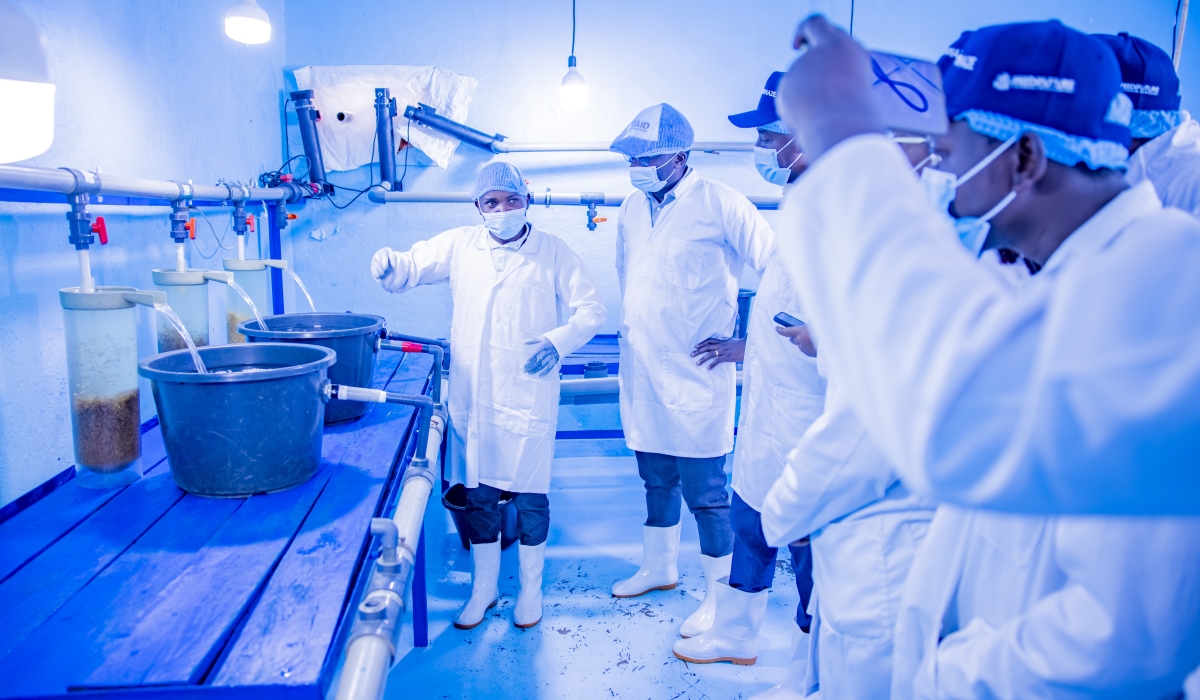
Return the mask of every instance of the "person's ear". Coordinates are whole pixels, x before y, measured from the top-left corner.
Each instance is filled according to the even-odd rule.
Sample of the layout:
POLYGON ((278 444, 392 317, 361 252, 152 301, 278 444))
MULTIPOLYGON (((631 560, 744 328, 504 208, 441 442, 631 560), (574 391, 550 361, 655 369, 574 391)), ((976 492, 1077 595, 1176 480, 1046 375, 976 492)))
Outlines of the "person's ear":
POLYGON ((532 203, 532 194, 527 194, 526 197, 527 200, 526 205, 526 209, 527 211, 530 207, 532 203))
POLYGON ((473 202, 473 203, 478 212, 482 215, 483 213, 479 205, 479 204, 478 200, 477 200, 473 202))
POLYGON ((1019 191, 1034 187, 1046 174, 1048 166, 1048 161, 1045 144, 1037 134, 1027 132, 1021 135, 1016 144, 1017 161, 1013 179, 1013 191, 1019 191))

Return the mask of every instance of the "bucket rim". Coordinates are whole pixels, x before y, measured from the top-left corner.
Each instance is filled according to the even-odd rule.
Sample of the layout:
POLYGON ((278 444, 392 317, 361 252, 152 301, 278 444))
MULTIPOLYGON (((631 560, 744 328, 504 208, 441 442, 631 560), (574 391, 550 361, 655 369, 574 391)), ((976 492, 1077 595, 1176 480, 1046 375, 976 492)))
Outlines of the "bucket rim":
POLYGON ((299 339, 320 339, 346 337, 378 333, 386 325, 386 319, 377 315, 353 312, 342 313, 326 312, 307 312, 272 315, 264 317, 263 321, 267 324, 267 330, 259 329, 257 319, 249 319, 238 324, 237 331, 248 337, 268 339, 273 338, 294 340, 299 339), (332 317, 364 319, 364 325, 353 328, 322 329, 307 331, 295 331, 273 330, 270 327, 272 319, 286 319, 297 321, 313 317, 320 318, 332 317))
POLYGON ((249 373, 212 373, 200 374, 193 371, 179 372, 158 368, 152 365, 169 357, 188 355, 190 368, 190 351, 186 348, 158 354, 146 358, 138 362, 138 374, 152 381, 165 381, 179 383, 204 384, 243 383, 281 379, 306 374, 328 368, 336 362, 336 351, 318 345, 302 345, 291 343, 255 343, 251 345, 227 345, 207 346, 196 348, 204 360, 206 355, 215 355, 225 352, 240 352, 230 348, 249 347, 260 349, 279 347, 281 351, 310 353, 314 359, 301 364, 249 373))

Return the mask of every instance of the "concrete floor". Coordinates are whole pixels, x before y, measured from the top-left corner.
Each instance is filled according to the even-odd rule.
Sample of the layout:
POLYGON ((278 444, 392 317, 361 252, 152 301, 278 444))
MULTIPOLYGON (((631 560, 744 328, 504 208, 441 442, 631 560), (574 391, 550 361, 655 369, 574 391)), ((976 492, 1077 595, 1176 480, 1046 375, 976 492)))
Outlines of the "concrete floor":
POLYGON ((416 698, 482 699, 487 698, 617 698, 656 699, 744 698, 780 682, 787 668, 797 595, 790 565, 781 557, 761 638, 761 650, 756 666, 745 667, 723 664, 693 665, 675 659, 670 650, 680 624, 695 609, 704 593, 695 520, 684 510, 680 563, 681 585, 675 590, 622 600, 610 597, 610 584, 635 572, 641 556, 641 529, 645 514, 643 490, 634 459, 619 441, 559 441, 550 495, 551 525, 544 582, 544 619, 529 631, 515 628, 510 620, 518 588, 517 545, 504 552, 500 583, 501 601, 480 626, 467 632, 455 629, 450 622, 469 595, 471 562, 440 502, 429 504, 426 521, 431 646, 413 649, 411 625, 406 619, 401 659, 390 675, 386 697, 392 700, 416 698))

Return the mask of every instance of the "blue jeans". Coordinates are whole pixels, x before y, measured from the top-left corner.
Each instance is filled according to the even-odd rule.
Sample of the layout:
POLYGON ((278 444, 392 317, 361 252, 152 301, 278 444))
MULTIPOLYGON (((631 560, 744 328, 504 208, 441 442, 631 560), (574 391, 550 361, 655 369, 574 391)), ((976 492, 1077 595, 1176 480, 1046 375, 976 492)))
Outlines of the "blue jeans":
POLYGON ((645 525, 649 527, 673 527, 681 521, 681 500, 687 503, 689 511, 695 516, 698 527, 702 554, 712 557, 724 557, 733 551, 733 534, 730 524, 729 503, 724 466, 726 460, 725 456, 710 458, 689 458, 653 453, 635 452, 640 476, 644 480, 648 516, 645 525))
MULTIPOLYGON (((776 565, 777 549, 767 545, 762 528, 762 514, 746 503, 735 491, 732 498, 731 519, 735 537, 729 585, 733 588, 749 592, 759 592, 771 586, 776 565)), ((789 546, 800 602, 796 616, 797 625, 807 633, 812 620, 807 611, 813 587, 811 549, 807 544, 798 546, 793 544, 789 546)))
POLYGON ((534 493, 510 493, 485 484, 479 484, 478 488, 467 489, 466 517, 469 528, 469 539, 472 544, 488 544, 500 540, 501 522, 500 501, 511 495, 517 509, 517 525, 519 542, 523 545, 534 546, 544 543, 548 537, 549 521, 549 506, 547 494, 534 493))

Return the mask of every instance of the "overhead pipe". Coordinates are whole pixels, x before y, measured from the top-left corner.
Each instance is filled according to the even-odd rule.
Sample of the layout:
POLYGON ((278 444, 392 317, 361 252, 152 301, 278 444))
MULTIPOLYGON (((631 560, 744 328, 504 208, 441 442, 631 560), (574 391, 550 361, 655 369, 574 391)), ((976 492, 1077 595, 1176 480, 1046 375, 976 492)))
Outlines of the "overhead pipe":
MULTIPOLYGON (((585 206, 591 208, 599 206, 619 207, 627 195, 598 192, 555 192, 548 190, 542 194, 533 194, 533 203, 548 206, 585 206)), ((469 203, 473 202, 469 193, 463 192, 438 193, 392 192, 376 187, 368 191, 368 198, 375 203, 469 203)), ((779 196, 761 196, 753 195, 746 198, 759 209, 768 210, 778 209, 783 198, 779 196)))
POLYGON ((67 168, 52 169, 17 165, 0 165, 0 188, 53 192, 69 196, 81 194, 93 194, 149 198, 170 201, 191 200, 231 202, 244 201, 272 201, 294 203, 314 193, 313 189, 297 183, 281 183, 279 187, 259 188, 228 184, 207 186, 171 181, 160 181, 100 174, 67 168))
MULTIPOLYGON (((507 137, 500 134, 491 135, 437 114, 435 108, 420 103, 415 107, 407 106, 403 115, 411 122, 434 130, 486 151, 499 154, 522 152, 610 152, 610 144, 602 142, 550 142, 506 143, 507 137)), ((713 153, 728 151, 753 151, 753 142, 714 142, 695 142, 689 150, 713 153)))

